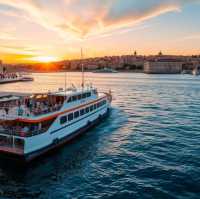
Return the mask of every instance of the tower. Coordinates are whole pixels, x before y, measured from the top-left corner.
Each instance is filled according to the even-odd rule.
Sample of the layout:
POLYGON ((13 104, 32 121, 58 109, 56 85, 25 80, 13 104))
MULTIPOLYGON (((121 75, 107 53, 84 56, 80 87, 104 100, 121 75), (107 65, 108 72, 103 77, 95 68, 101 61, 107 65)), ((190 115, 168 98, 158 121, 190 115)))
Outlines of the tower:
POLYGON ((3 72, 3 63, 1 59, 0 62, 0 72, 3 72))
POLYGON ((162 56, 163 54, 161 50, 158 54, 158 56, 162 56))

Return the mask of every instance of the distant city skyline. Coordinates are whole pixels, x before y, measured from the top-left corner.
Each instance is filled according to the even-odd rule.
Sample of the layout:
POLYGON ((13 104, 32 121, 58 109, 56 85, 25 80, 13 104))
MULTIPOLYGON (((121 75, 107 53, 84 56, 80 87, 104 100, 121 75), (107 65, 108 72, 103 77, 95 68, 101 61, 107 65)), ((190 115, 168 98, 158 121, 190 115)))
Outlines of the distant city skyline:
POLYGON ((1 28, 0 37, 0 60, 9 63, 42 62, 59 61, 59 60, 80 58, 80 48, 83 47, 85 57, 96 57, 116 55, 133 54, 135 50, 140 54, 144 55, 157 54, 161 50, 164 54, 179 55, 185 55, 200 54, 200 0, 147 0, 149 1, 141 0, 76 0, 51 0, 47 1, 39 0, 0 0, 0 24, 1 28))

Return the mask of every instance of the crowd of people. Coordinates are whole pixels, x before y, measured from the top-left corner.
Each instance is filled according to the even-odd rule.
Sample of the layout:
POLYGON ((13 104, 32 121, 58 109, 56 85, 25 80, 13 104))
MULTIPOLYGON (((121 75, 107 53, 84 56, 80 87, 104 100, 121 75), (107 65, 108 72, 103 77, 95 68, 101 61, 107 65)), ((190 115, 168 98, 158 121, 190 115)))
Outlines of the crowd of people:
MULTIPOLYGON (((41 101, 37 101, 28 99, 26 100, 25 101, 25 105, 24 105, 26 112, 25 114, 36 115, 34 116, 45 114, 52 112, 57 111, 61 108, 62 104, 61 101, 57 103, 53 103, 47 100, 41 101)), ((19 110, 20 112, 20 107, 19 110)))
POLYGON ((47 127, 42 125, 42 123, 35 123, 31 124, 23 123, 14 123, 7 121, 9 122, 1 122, 0 125, 0 132, 5 132, 10 135, 14 135, 27 136, 29 134, 38 134, 44 131, 46 131, 47 127))
POLYGON ((25 116, 36 116, 53 112, 58 111, 62 106, 62 101, 54 102, 47 100, 37 100, 29 98, 24 98, 26 99, 18 100, 11 102, 4 103, 0 105, 0 115, 6 115, 25 116))
MULTIPOLYGON (((46 96, 46 98, 41 98, 37 99, 37 96, 36 96, 32 98, 30 97, 22 97, 18 99, 10 101, 0 103, 0 116, 5 117, 13 116, 15 117, 22 116, 29 117, 33 116, 37 116, 54 112, 58 111, 62 107, 63 103, 62 99, 53 97, 50 97, 46 96)), ((24 123, 25 124, 18 125, 20 124, 3 124, 1 121, 0 128, 0 132, 5 132, 5 131, 11 134, 16 134, 20 133, 21 136, 27 136, 27 133, 38 133, 45 130, 46 126, 42 126, 42 124, 40 123, 32 124, 28 125, 24 123)))

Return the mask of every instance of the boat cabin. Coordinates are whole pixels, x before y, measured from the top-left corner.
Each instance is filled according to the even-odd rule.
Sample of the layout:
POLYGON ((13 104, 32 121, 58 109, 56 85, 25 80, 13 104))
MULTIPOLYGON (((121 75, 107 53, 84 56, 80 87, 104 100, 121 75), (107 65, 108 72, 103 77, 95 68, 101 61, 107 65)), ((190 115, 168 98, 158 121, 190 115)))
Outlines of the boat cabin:
MULTIPOLYGON (((52 93, 27 95, 25 94, 22 95, 18 94, 0 97, 0 133, 6 132, 7 134, 12 135, 23 137, 23 135, 30 136, 44 132, 48 130, 48 129, 55 120, 59 111, 63 111, 63 107, 64 105, 68 107, 76 106, 74 103, 77 103, 77 106, 80 105, 80 101, 88 99, 97 95, 96 89, 88 89, 83 91, 81 90, 76 90, 61 91, 52 93)), ((64 111, 68 108, 64 107, 64 111)))

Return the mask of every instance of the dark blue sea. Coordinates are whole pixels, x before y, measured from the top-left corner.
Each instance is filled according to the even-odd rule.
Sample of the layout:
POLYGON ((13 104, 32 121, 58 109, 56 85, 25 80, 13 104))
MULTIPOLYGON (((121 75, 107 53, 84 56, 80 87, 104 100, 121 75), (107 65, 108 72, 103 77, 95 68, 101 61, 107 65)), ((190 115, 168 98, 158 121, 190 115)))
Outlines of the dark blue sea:
MULTIPOLYGON (((113 107, 110 116, 98 126, 50 155, 41 158, 25 167, 0 159, 0 199, 31 199, 35 198, 40 199, 136 199, 200 199, 200 78, 188 75, 151 75, 124 73, 112 74, 100 74, 86 73, 86 81, 91 82, 103 91, 111 89, 114 96, 113 107)), ((63 86, 64 73, 34 74, 35 82, 0 85, 0 91, 16 91, 33 92, 53 90, 63 86)), ((80 84, 80 73, 67 73, 68 84, 74 82, 80 84)))

